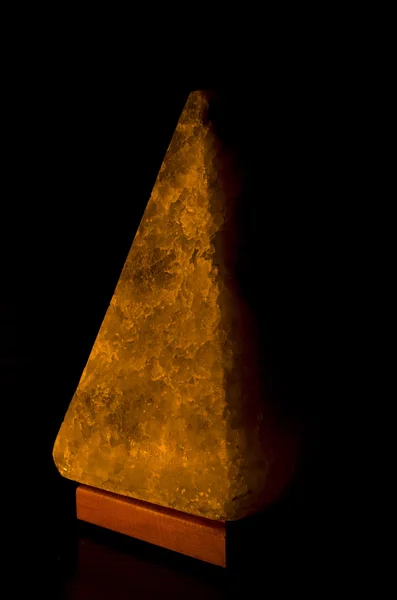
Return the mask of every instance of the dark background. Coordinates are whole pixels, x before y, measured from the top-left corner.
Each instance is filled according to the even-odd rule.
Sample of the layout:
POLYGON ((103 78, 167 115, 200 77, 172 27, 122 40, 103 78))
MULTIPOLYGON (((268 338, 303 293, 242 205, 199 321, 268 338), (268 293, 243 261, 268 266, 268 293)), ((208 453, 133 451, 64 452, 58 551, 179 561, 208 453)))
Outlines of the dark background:
MULTIPOLYGON (((185 100, 192 89, 218 87, 228 99, 226 119, 235 126, 237 144, 245 149, 245 159, 251 166, 252 203, 246 214, 251 214, 252 275, 261 279, 266 292, 263 297, 272 381, 287 409, 302 416, 306 428, 303 460, 295 486, 258 531, 255 573, 276 583, 311 582, 315 571, 330 579, 336 571, 343 570, 350 541, 350 526, 340 528, 341 521, 350 523, 350 511, 344 503, 343 412, 350 399, 350 389, 345 379, 352 310, 349 293, 354 275, 350 267, 353 257, 345 237, 355 211, 352 184, 356 167, 353 148, 358 145, 360 104, 352 91, 351 71, 336 72, 323 62, 305 65, 283 62, 281 69, 265 69, 252 81, 222 81, 216 77, 174 84, 147 82, 109 64, 94 65, 89 59, 73 60, 61 57, 35 62, 19 74, 19 85, 8 90, 12 106, 6 120, 11 130, 6 165, 10 182, 3 221, 4 284, 1 296, 1 373, 3 377, 5 493, 12 530, 9 554, 11 562, 35 574, 41 584, 72 567, 79 538, 74 513, 74 484, 62 479, 54 467, 51 454, 55 437, 84 367, 130 247, 185 100)), ((165 560, 170 585, 180 577, 184 567, 165 560)), ((140 549, 124 549, 129 557, 140 549)), ((189 585, 201 576, 195 572, 189 585)), ((105 555, 104 564, 114 564, 105 555)))

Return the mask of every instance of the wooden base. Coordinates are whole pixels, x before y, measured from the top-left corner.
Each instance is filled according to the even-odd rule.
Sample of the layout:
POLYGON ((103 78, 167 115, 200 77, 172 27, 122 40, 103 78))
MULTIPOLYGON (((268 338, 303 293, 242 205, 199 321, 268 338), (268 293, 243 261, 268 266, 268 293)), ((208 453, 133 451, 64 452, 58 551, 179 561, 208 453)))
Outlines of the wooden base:
POLYGON ((77 518, 84 521, 190 556, 219 566, 226 567, 226 526, 225 522, 214 521, 194 516, 141 501, 125 497, 80 484, 76 492, 77 518))

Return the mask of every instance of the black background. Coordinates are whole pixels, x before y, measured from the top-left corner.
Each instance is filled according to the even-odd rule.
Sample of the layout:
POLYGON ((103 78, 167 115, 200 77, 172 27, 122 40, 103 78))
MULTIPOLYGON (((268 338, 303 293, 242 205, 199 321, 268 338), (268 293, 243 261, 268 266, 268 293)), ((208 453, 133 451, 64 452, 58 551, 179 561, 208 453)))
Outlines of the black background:
POLYGON ((225 82, 218 76, 176 82, 135 76, 130 69, 110 63, 60 55, 27 61, 9 90, 10 111, 4 116, 10 132, 5 168, 10 178, 2 225, 4 246, 4 283, 1 299, 1 367, 5 384, 2 403, 5 408, 3 423, 4 489, 13 532, 9 558, 38 575, 40 584, 75 552, 77 535, 74 512, 74 484, 60 478, 52 462, 52 448, 58 429, 79 380, 141 218, 184 102, 192 89, 218 87, 229 99, 227 119, 234 124, 238 143, 245 148, 245 160, 251 164, 252 180, 251 233, 252 276, 261 277, 265 289, 263 315, 268 318, 268 357, 272 365, 272 380, 289 410, 305 417, 305 455, 298 481, 278 513, 267 536, 258 536, 259 572, 271 547, 275 548, 273 562, 280 570, 311 581, 313 570, 328 574, 342 567, 349 539, 349 528, 335 529, 342 517, 349 522, 349 509, 337 510, 344 495, 341 418, 351 391, 345 382, 346 356, 350 333, 351 251, 345 236, 355 210, 352 187, 360 108, 352 89, 352 75, 349 69, 337 73, 321 60, 304 65, 281 59, 277 67, 260 69, 253 80, 231 78, 225 82), (332 542, 343 531, 337 557, 332 542))

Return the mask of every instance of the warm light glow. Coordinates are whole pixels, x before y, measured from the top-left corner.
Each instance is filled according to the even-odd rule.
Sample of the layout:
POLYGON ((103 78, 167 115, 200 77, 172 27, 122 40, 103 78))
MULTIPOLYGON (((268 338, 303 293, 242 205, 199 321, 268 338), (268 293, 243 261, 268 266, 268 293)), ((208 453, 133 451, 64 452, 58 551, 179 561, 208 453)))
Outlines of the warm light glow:
POLYGON ((205 116, 210 100, 206 93, 192 93, 181 116, 123 270, 85 369, 54 446, 54 458, 62 475, 82 483, 213 519, 234 519, 253 511, 265 489, 271 457, 261 439, 263 416, 259 387, 256 382, 255 364, 242 334, 248 326, 242 302, 230 285, 233 275, 225 258, 234 252, 227 248, 227 233, 233 226, 233 208, 238 191, 231 163, 205 116), (247 404, 256 418, 247 418, 247 404))

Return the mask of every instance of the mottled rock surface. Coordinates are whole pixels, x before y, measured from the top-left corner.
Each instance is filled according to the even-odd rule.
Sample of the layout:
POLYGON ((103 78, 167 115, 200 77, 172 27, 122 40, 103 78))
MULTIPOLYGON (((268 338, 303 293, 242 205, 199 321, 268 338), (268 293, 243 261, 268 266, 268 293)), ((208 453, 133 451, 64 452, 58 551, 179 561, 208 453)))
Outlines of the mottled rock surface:
POLYGON ((190 95, 179 121, 115 291, 86 366, 55 443, 53 457, 61 474, 78 482, 212 519, 234 520, 252 512, 277 495, 287 480, 288 453, 282 436, 278 432, 261 386, 254 319, 240 291, 234 272, 238 247, 236 236, 236 211, 241 187, 239 169, 231 153, 218 137, 211 119, 211 93, 195 92, 190 95))

